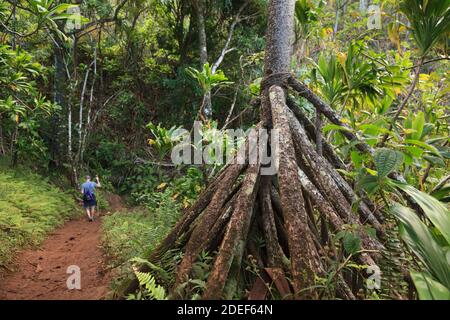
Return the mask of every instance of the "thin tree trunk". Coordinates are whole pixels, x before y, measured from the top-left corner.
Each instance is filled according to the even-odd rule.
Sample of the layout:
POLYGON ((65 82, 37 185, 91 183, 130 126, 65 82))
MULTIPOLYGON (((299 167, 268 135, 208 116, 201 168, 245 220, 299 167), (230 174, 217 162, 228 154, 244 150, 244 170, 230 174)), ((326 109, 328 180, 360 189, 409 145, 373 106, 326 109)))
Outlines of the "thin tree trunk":
POLYGON ((338 0, 336 0, 335 5, 336 5, 335 12, 335 21, 333 31, 333 36, 335 37, 337 33, 339 25, 340 13, 340 1, 338 0))
POLYGON ((18 146, 19 132, 20 116, 18 115, 16 115, 17 119, 15 126, 14 132, 12 136, 11 146, 12 152, 12 165, 13 167, 17 166, 18 162, 18 146))
POLYGON ((82 89, 80 99, 79 110, 79 114, 78 135, 78 140, 77 161, 77 165, 78 165, 81 158, 81 153, 83 137, 83 120, 84 100, 90 71, 90 67, 89 65, 86 71, 85 75, 82 89))
POLYGON ((89 102, 89 106, 87 114, 86 126, 84 131, 82 144, 80 150, 80 162, 83 163, 84 159, 84 154, 86 147, 86 140, 88 135, 91 128, 91 117, 93 105, 94 89, 97 76, 97 48, 95 48, 94 51, 94 62, 93 60, 94 71, 93 69, 94 75, 92 81, 90 92, 89 102))
MULTIPOLYGON (((197 22, 198 36, 199 45, 200 61, 200 69, 203 69, 204 65, 208 62, 208 57, 207 42, 205 21, 204 12, 204 0, 195 0, 194 5, 195 13, 197 22)), ((202 111, 201 109, 202 114, 205 118, 209 118, 212 114, 211 105, 211 92, 209 91, 204 93, 202 104, 202 111)))
MULTIPOLYGON (((53 53, 54 51, 54 60, 55 70, 53 87, 54 101, 55 103, 64 109, 65 108, 64 93, 63 94, 65 79, 64 64, 63 60, 62 51, 55 43, 53 53)), ((56 111, 51 115, 51 126, 50 149, 51 156, 50 165, 51 167, 55 168, 60 166, 60 130, 59 126, 60 122, 60 113, 56 111)))
POLYGON ((5 154, 4 143, 3 133, 2 120, 2 116, 0 113, 0 154, 3 155, 5 154))

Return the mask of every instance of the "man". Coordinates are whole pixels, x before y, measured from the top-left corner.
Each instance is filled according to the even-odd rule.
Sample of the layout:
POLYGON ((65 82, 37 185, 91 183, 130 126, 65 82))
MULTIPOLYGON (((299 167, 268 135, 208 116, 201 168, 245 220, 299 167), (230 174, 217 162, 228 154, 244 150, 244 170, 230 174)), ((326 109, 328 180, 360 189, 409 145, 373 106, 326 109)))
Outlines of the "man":
POLYGON ((97 203, 95 195, 95 188, 97 187, 101 187, 100 181, 98 176, 96 176, 96 183, 91 181, 91 177, 90 176, 86 176, 86 182, 84 182, 81 186, 81 191, 83 195, 83 206, 86 210, 86 212, 88 216, 89 222, 90 222, 94 221, 95 207, 97 203))

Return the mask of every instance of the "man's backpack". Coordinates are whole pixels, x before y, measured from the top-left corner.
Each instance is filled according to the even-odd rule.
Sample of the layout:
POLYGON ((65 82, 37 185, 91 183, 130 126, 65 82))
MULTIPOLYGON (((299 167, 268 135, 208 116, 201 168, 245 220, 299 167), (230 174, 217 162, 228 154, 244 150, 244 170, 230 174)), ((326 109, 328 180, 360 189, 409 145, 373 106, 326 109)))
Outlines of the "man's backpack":
POLYGON ((90 201, 94 200, 94 195, 90 190, 86 190, 84 193, 84 198, 86 201, 90 201))

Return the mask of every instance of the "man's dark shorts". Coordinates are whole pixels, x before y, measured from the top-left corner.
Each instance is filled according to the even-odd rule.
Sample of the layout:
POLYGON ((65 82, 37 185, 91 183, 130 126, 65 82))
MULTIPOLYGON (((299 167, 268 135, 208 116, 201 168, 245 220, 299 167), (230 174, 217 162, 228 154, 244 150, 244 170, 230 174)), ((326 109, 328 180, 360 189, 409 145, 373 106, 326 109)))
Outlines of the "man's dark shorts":
POLYGON ((83 199, 83 207, 85 208, 89 208, 94 207, 98 204, 97 203, 95 196, 94 195, 93 199, 88 200, 84 198, 83 199))

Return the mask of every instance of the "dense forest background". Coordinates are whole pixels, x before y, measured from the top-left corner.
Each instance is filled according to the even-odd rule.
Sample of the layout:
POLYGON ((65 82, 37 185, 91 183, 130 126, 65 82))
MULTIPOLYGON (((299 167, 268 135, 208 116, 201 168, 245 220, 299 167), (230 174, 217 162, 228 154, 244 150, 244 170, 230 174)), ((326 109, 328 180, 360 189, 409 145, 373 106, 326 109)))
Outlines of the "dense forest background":
MULTIPOLYGON (((264 65, 269 15, 267 0, 79 0, 74 2, 54 0, 0 0, 0 149, 1 169, 30 168, 66 190, 78 186, 85 174, 100 175, 106 191, 126 197, 132 215, 106 217, 104 222, 106 247, 115 260, 114 267, 120 266, 117 283, 131 275, 129 258, 138 257, 132 263, 142 264, 179 218, 196 200, 223 165, 173 165, 170 160, 171 150, 177 142, 175 133, 178 128, 191 130, 195 120, 201 121, 203 130, 249 129, 260 120, 259 95, 264 89, 264 65)), ((361 252, 361 238, 354 224, 346 222, 340 230, 332 227, 315 210, 317 226, 311 226, 323 241, 323 256, 332 256, 325 275, 318 276, 319 298, 437 298, 449 298, 450 270, 448 259, 450 221, 447 203, 450 199, 449 100, 448 37, 450 29, 450 0, 296 0, 294 16, 294 34, 289 71, 298 81, 308 86, 339 118, 339 124, 327 120, 326 114, 301 94, 290 95, 304 119, 304 125, 313 141, 320 141, 317 153, 333 149, 336 170, 360 196, 350 204, 357 207, 364 198, 371 210, 384 212, 382 227, 365 225, 367 233, 384 244, 382 267, 384 278, 382 287, 374 291, 363 289, 362 283, 367 266, 351 260, 361 252), (339 292, 340 273, 351 285, 352 294, 339 292), (401 187, 395 184, 392 174, 400 174, 403 178, 401 187), (394 201, 405 205, 394 210, 394 201)), ((268 243, 264 235, 250 231, 254 248, 246 265, 245 285, 229 293, 228 298, 243 298, 267 259, 257 251, 268 243)), ((202 252, 191 280, 184 288, 183 297, 199 297, 205 291, 215 256, 212 252, 202 252)), ((153 276, 167 289, 180 279, 172 279, 173 268, 182 258, 179 252, 162 259, 159 267, 152 264, 153 276)), ((165 298, 149 273, 138 273, 138 279, 145 284, 137 298, 165 298)), ((212 134, 204 138, 203 145, 218 143, 212 134)), ((282 298, 281 294, 270 289, 271 298, 282 298)))

